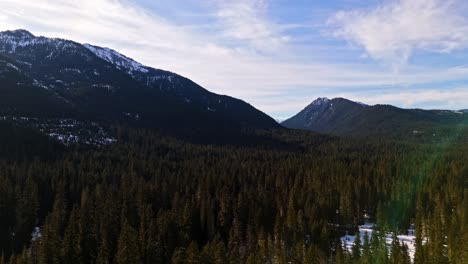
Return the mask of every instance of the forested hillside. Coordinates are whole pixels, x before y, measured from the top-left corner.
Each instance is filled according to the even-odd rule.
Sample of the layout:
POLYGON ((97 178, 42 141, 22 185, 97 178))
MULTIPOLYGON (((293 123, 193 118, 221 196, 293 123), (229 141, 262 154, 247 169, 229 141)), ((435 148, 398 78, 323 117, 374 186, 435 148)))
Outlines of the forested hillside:
POLYGON ((431 141, 436 142, 447 137, 452 137, 457 133, 460 126, 466 126, 468 123, 468 115, 462 111, 410 109, 399 108, 391 105, 368 105, 343 98, 336 98, 332 99, 324 98, 318 98, 296 115, 282 122, 283 126, 294 129, 301 129, 341 136, 364 137, 373 137, 390 138, 404 140, 431 141))
MULTIPOLYGON (((4 140, 0 148, 0 235, 1 263, 325 263, 409 263, 407 249, 395 241, 391 248, 387 248, 378 234, 403 232, 413 225, 416 232, 416 251, 414 263, 467 263, 468 259, 468 161, 468 145, 464 134, 433 144, 419 144, 387 141, 379 139, 359 140, 342 139, 298 131, 274 130, 249 132, 245 137, 266 139, 259 146, 192 144, 143 129, 131 129, 125 126, 115 126, 110 129, 117 140, 115 144, 100 147, 56 146, 41 136, 26 148, 15 148, 16 152, 32 153, 26 156, 10 151, 12 146, 26 142, 31 131, 23 130, 14 141, 4 140), (370 243, 357 244, 351 252, 345 251, 338 239, 347 232, 353 234, 366 219, 376 222, 377 230, 370 243)), ((2 135, 11 135, 12 126, 2 125, 2 135)))

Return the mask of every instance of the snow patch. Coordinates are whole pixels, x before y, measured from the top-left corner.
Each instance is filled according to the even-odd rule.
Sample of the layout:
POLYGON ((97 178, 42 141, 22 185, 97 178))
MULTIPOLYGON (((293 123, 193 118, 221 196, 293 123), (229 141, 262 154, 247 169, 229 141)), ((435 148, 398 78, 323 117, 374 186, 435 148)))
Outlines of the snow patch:
POLYGON ((98 84, 94 84, 93 86, 92 84, 92 87, 97 88, 102 88, 107 90, 111 92, 114 92, 115 90, 115 88, 113 86, 109 85, 98 84))
POLYGON ((46 90, 49 90, 49 88, 40 82, 38 80, 34 79, 33 84, 35 86, 40 87, 46 90))
POLYGON ((31 234, 31 241, 35 241, 41 238, 42 236, 41 231, 39 227, 35 227, 32 233, 31 234))
MULTIPOLYGON (((414 259, 415 251, 415 240, 416 238, 414 233, 414 229, 409 229, 407 235, 403 234, 397 235, 399 242, 405 244, 408 248, 408 253, 412 261, 414 259)), ((363 225, 359 225, 359 233, 361 240, 361 245, 364 244, 364 236, 367 232, 370 241, 372 237, 372 233, 375 231, 374 228, 375 225, 372 223, 366 223, 363 225)), ((353 247, 356 236, 347 234, 340 239, 343 245, 350 253, 353 247)), ((385 237, 387 246, 390 250, 392 242, 392 234, 386 234, 385 237)))
POLYGON ((16 66, 10 63, 7 63, 7 66, 16 70, 16 71, 20 71, 16 66))
POLYGON ((130 74, 133 72, 138 72, 147 73, 148 69, 143 65, 111 49, 107 48, 103 48, 95 46, 88 44, 84 44, 84 47, 91 51, 93 53, 100 58, 114 65, 121 70, 127 70, 130 74))

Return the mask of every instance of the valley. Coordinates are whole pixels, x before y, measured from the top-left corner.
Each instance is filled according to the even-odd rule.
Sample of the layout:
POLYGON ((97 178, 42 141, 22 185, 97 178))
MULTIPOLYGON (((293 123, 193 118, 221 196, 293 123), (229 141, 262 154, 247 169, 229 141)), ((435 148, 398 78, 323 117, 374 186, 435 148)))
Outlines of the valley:
POLYGON ((369 105, 342 98, 318 98, 296 115, 280 123, 248 103, 229 96, 212 93, 194 82, 175 73, 146 66, 112 49, 61 39, 36 36, 26 30, 0 31, 0 263, 331 263, 348 264, 353 263, 467 263, 468 115, 465 110, 439 110, 405 109, 385 104, 369 105))

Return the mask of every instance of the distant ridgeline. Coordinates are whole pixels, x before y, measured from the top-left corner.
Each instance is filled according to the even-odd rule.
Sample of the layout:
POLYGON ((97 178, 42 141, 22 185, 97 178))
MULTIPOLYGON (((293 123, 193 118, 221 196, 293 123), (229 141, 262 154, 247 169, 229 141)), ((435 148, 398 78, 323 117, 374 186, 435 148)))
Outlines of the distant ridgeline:
POLYGON ((439 110, 403 109, 388 105, 377 105, 371 106, 341 98, 330 99, 320 97, 296 115, 281 123, 288 128, 311 130, 318 132, 344 136, 376 136, 403 139, 402 140, 420 138, 430 142, 443 140, 449 137, 458 136, 467 136, 468 118, 468 113, 464 110, 457 111, 439 110))

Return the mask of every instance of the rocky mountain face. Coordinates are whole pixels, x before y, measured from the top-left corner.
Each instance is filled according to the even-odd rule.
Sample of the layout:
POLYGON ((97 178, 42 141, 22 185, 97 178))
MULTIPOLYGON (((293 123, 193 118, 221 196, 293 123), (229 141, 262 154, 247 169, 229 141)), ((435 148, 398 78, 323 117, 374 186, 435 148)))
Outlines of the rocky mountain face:
POLYGON ((4 116, 19 116, 55 118, 72 118, 105 122, 127 122, 141 126, 177 130, 224 130, 248 128, 272 128, 280 126, 273 119, 243 101, 227 96, 212 93, 188 79, 171 72, 160 70, 145 66, 111 49, 61 39, 37 37, 25 30, 0 32, 0 113, 4 116))

